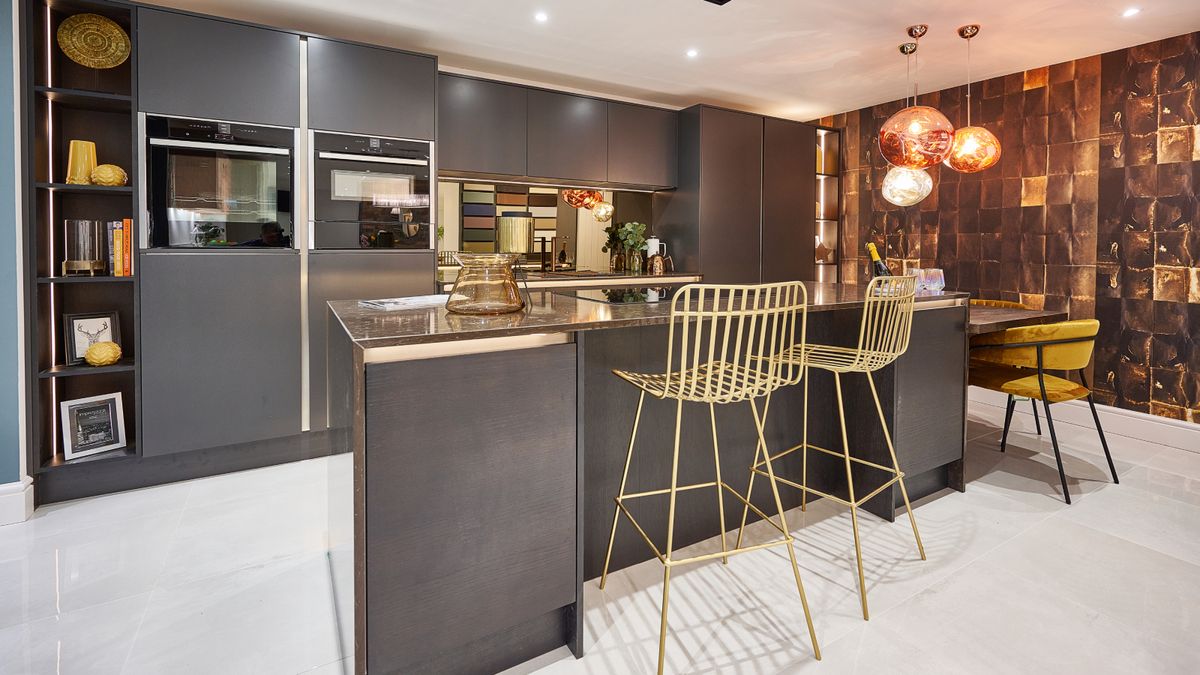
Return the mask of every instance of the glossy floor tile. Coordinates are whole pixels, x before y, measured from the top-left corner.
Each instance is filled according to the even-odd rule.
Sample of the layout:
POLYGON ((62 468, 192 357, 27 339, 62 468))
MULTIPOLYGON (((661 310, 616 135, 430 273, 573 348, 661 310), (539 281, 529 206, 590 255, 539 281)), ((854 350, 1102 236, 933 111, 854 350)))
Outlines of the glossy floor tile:
MULTIPOLYGON (((965 494, 945 490, 915 504, 929 560, 920 561, 905 517, 889 524, 866 514, 860 521, 871 621, 861 620, 849 513, 823 500, 787 514, 824 658, 815 662, 785 551, 770 549, 676 570, 672 583, 666 669, 673 673, 1195 673, 1195 639, 1200 621, 1200 455, 1109 432, 1121 484, 1113 485, 1094 429, 1063 423, 1057 425, 1074 505, 1065 505, 1049 440, 1036 434, 1030 415, 1017 415, 1006 454, 997 452, 1004 409, 974 402, 969 415, 965 494)), ((331 477, 343 475, 344 455, 44 507, 27 523, 0 528, 0 675, 192 673, 341 675, 352 672, 349 643, 338 640, 351 604, 332 589, 326 502, 331 477)), ((563 648, 510 670, 507 675, 578 673, 605 675, 652 672, 656 664, 662 567, 651 561, 615 573, 603 592, 594 579, 585 585, 586 657, 577 661, 563 648)), ((747 529, 748 541, 766 541, 775 531, 759 522, 747 529)), ((689 547, 689 554, 720 550, 715 538, 689 547)))

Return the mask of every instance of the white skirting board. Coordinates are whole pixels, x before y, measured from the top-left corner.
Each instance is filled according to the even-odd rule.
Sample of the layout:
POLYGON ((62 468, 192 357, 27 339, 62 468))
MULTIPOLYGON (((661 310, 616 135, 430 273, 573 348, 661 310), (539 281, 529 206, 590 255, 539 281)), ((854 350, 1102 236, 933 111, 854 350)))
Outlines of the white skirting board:
POLYGON ((26 520, 32 515, 34 508, 33 486, 31 477, 25 476, 21 480, 0 485, 0 526, 18 523, 26 520))
MULTIPOLYGON (((1193 423, 1097 404, 1096 408, 1106 435, 1114 435, 1134 438, 1193 452, 1200 453, 1200 424, 1193 423)), ((1094 429, 1094 423, 1086 399, 1056 404, 1052 406, 1051 411, 1056 424, 1061 422, 1094 429)), ((1006 406, 1007 396, 1001 393, 976 387, 969 387, 970 401, 998 407, 1002 409, 1006 406)), ((1032 418, 1032 412, 1028 404, 1016 406, 1015 412, 1032 418)))

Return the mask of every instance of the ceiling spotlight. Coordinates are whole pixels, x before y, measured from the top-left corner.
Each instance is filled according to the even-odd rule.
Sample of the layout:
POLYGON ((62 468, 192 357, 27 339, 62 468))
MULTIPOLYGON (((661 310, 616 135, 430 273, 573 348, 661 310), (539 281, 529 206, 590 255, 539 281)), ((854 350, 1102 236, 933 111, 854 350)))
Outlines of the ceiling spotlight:
POLYGON ((1123 12, 1122 15, 1125 18, 1129 18, 1134 16, 1140 13, 1140 8, 1134 7, 1130 7, 1123 12))
POLYGON ((534 16, 535 20, 539 23, 546 23, 548 20, 548 14, 543 11, 538 11, 534 16))
POLYGON ((699 54, 698 50, 694 48, 691 48, 686 51, 686 56, 689 58, 697 58, 699 54))

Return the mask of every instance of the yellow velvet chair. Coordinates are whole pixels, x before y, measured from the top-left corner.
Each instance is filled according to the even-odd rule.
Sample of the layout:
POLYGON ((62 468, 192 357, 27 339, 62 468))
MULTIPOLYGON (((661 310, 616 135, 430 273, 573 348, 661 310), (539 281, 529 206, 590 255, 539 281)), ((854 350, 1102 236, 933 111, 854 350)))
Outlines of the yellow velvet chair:
POLYGON ((977 336, 972 341, 969 381, 971 385, 1007 394, 1008 400, 1001 446, 1003 452, 1017 395, 1042 401, 1066 504, 1071 501, 1049 404, 1082 399, 1088 401, 1114 483, 1120 483, 1084 372, 1091 357, 1099 327, 1099 321, 1088 319, 1014 328, 977 336), (1078 371, 1081 383, 1046 373, 1052 371, 1078 371))
MULTIPOLYGON (((1002 300, 980 299, 970 299, 969 304, 974 307, 985 307, 1011 309, 1029 309, 1026 305, 1016 302, 1002 300)), ((1035 429, 1038 436, 1042 435, 1039 413, 1037 407, 1037 399, 1029 398, 1035 421, 1035 429)), ((975 344, 978 335, 971 338, 971 343, 975 344)), ((1016 400, 1025 400, 1025 397, 1012 397, 1016 400)), ((1004 449, 1002 444, 1001 451, 1004 449)))

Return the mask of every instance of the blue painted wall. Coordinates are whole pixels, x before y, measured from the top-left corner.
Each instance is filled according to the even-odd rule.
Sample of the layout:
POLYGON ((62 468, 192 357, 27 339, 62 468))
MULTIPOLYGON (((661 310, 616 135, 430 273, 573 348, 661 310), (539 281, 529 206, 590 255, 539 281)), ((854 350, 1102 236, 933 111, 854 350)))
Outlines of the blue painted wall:
POLYGON ((19 432, 20 418, 19 405, 20 385, 18 377, 21 358, 19 347, 18 306, 17 231, 19 226, 15 216, 15 197, 16 187, 14 172, 16 146, 14 137, 13 62, 12 3, 7 0, 0 0, 0 84, 0 484, 15 481, 19 478, 20 451, 19 432))

